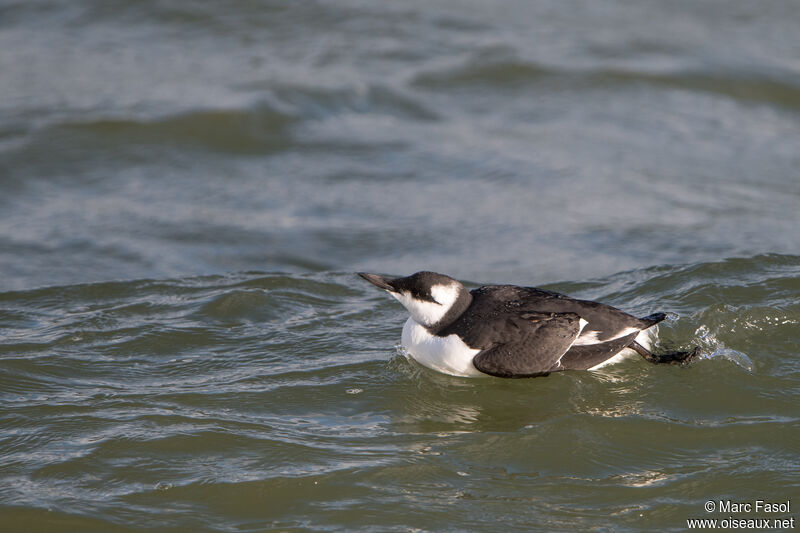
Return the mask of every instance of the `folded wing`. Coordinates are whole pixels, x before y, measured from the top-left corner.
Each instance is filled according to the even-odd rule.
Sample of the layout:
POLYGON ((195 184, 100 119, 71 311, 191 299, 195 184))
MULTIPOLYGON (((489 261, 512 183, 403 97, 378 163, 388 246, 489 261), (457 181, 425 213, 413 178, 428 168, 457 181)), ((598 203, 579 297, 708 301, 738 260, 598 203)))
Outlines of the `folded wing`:
POLYGON ((474 366, 480 371, 490 375, 501 377, 527 377, 545 374, 560 369, 560 361, 580 333, 581 327, 580 317, 574 313, 524 313, 506 322, 502 326, 506 333, 500 342, 479 352, 473 359, 474 366))

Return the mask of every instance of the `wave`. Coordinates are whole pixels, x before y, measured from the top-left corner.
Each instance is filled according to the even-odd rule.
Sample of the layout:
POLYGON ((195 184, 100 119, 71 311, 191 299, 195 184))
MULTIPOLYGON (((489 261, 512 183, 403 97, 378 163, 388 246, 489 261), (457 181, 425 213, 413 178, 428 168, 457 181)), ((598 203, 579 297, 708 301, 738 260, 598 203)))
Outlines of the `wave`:
POLYGON ((790 351, 782 341, 800 336, 800 305, 795 297, 800 291, 800 257, 792 255, 764 254, 746 258, 731 258, 719 261, 685 265, 650 267, 578 284, 559 284, 559 288, 569 291, 574 287, 582 296, 601 300, 645 314, 651 310, 671 311, 671 319, 661 325, 657 345, 663 349, 687 349, 694 345, 700 346, 702 358, 724 358, 751 372, 759 364, 752 360, 760 345, 767 344, 788 355, 790 351))
POLYGON ((641 86, 659 89, 680 89, 694 92, 711 93, 737 101, 763 103, 794 110, 800 108, 800 86, 792 73, 775 72, 771 73, 726 71, 710 72, 690 68, 660 72, 610 67, 589 68, 583 69, 546 65, 503 54, 499 58, 493 54, 481 54, 461 64, 418 73, 412 78, 411 85, 422 89, 447 91, 476 89, 513 90, 535 90, 539 93, 544 90, 593 91, 641 86))
POLYGON ((67 122, 57 125, 59 129, 75 134, 91 136, 118 145, 134 144, 177 145, 191 146, 201 149, 228 152, 263 152, 283 149, 289 142, 287 138, 289 128, 293 122, 293 117, 265 106, 257 106, 251 109, 213 110, 197 110, 163 118, 140 120, 130 118, 110 119, 98 119, 80 122, 67 122))
MULTIPOLYGON (((270 517, 281 516, 291 525, 304 511, 309 490, 341 509, 360 508, 377 490, 390 507, 404 503, 409 493, 432 500, 446 488, 450 505, 493 494, 508 503, 507 486, 576 491, 616 490, 681 491, 690 486, 711 491, 704 474, 716 468, 782 486, 797 461, 789 452, 784 429, 795 422, 800 335, 800 257, 773 254, 693 264, 654 266, 587 281, 558 283, 547 287, 577 296, 598 299, 638 314, 661 309, 675 312, 674 319, 661 325, 656 349, 700 345, 709 356, 685 368, 653 366, 636 357, 598 372, 565 372, 534 380, 469 380, 438 374, 408 362, 395 348, 405 311, 347 271, 301 274, 242 272, 224 275, 70 285, 0 293, 0 419, 5 424, 0 456, 4 517, 25 517, 27 507, 53 511, 124 525, 131 509, 166 527, 176 523, 171 508, 191 509, 199 518, 241 524, 248 512, 260 516, 262 498, 281 503, 270 508, 270 517), (290 486, 303 493, 295 510, 287 508, 295 498, 275 496, 290 486)), ((535 507, 549 524, 561 523, 548 507, 535 507)), ((601 512, 587 495, 583 515, 601 512)))
MULTIPOLYGON (((278 83, 271 81, 245 83, 237 90, 259 94, 255 103, 231 108, 193 108, 165 115, 155 113, 145 114, 134 110, 104 113, 87 110, 39 110, 43 114, 51 114, 52 118, 37 125, 30 124, 0 132, 0 146, 8 158, 19 160, 20 165, 30 164, 31 151, 38 153, 51 149, 65 152, 64 164, 86 149, 91 157, 109 157, 109 153, 126 154, 138 161, 146 155, 141 149, 155 150, 159 153, 173 149, 229 154, 258 155, 316 146, 315 141, 297 133, 301 125, 347 115, 372 117, 375 121, 387 116, 412 123, 437 121, 440 116, 411 92, 376 84, 368 85, 349 84, 324 88, 300 84, 278 83)), ((370 147, 377 140, 363 139, 370 147)))

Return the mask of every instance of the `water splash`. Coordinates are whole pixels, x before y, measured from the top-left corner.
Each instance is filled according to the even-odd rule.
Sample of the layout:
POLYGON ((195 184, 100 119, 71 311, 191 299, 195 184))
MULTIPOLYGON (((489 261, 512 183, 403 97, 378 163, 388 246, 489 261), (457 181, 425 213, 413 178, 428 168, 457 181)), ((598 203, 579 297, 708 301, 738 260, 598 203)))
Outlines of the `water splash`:
POLYGON ((700 359, 707 359, 722 358, 730 361, 749 372, 752 373, 754 369, 754 363, 745 353, 726 347, 706 325, 702 325, 695 331, 695 335, 701 348, 700 355, 700 359))

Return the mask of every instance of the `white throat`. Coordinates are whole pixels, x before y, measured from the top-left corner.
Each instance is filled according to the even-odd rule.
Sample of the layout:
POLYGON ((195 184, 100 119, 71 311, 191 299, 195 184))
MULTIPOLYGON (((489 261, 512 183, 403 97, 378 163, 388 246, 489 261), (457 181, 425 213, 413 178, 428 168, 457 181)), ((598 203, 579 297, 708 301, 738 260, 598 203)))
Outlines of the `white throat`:
POLYGON ((449 285, 434 285, 431 289, 431 295, 436 301, 436 303, 415 298, 409 292, 389 293, 394 297, 406 308, 415 322, 424 326, 429 327, 439 322, 456 302, 458 299, 460 286, 454 284, 449 285))

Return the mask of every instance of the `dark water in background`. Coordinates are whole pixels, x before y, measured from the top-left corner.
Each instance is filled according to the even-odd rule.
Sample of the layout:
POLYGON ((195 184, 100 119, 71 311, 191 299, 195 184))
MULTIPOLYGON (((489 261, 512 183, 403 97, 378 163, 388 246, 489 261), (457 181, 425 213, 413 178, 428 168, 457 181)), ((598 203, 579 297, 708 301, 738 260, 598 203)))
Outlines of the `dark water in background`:
POLYGON ((736 518, 798 517, 800 361, 800 12, 796 2, 335 2, 104 2, 0 2, 0 523, 5 531, 216 530, 313 530, 685 529, 685 518, 727 518, 702 509, 707 499, 794 500, 788 515, 740 514, 736 518), (688 369, 654 367, 633 359, 601 372, 560 374, 537 380, 466 380, 434 374, 409 363, 396 351, 404 311, 352 275, 357 269, 405 275, 423 267, 479 283, 510 282, 544 286, 644 314, 661 309, 678 314, 660 330, 658 345, 665 349, 701 345, 706 357, 688 369))

